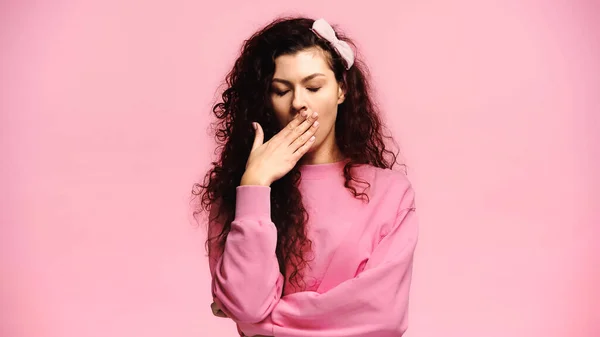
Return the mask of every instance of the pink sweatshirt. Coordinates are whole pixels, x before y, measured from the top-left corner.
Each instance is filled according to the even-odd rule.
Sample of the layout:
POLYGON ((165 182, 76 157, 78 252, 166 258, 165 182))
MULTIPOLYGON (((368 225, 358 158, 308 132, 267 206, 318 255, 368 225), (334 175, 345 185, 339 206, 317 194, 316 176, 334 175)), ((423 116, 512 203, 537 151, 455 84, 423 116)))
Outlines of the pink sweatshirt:
MULTIPOLYGON (((310 216, 307 226, 308 234, 313 243, 308 268, 304 269, 305 290, 286 286, 286 292, 282 294, 284 276, 280 273, 275 251, 277 241, 276 228, 270 217, 270 187, 258 186, 237 186, 236 214, 223 251, 214 250, 209 258, 214 302, 237 324, 240 335, 251 336, 259 335, 282 337, 372 337, 402 336, 407 328, 407 312, 413 257, 418 235, 417 219, 414 210, 414 192, 404 173, 362 165, 355 170, 358 177, 369 182, 372 186, 367 190, 370 200, 369 204, 356 198, 344 187, 343 168, 344 162, 301 166, 302 177, 300 187, 304 204, 310 216)), ((220 231, 219 223, 211 223, 211 234, 220 231)))

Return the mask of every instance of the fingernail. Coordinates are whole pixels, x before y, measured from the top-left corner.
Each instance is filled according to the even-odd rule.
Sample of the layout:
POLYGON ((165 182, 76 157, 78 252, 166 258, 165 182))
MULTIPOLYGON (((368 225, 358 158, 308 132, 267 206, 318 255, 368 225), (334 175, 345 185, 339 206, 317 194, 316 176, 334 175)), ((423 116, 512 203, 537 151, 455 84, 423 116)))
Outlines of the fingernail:
POLYGON ((301 116, 306 117, 308 115, 307 111, 303 111, 301 114, 301 116))
POLYGON ((252 124, 254 129, 257 130, 257 123, 253 122, 252 124))
POLYGON ((318 127, 319 123, 320 122, 316 121, 312 124, 316 127, 318 127))
POLYGON ((315 111, 312 115, 313 118, 316 118, 318 115, 317 111, 316 113, 315 111))

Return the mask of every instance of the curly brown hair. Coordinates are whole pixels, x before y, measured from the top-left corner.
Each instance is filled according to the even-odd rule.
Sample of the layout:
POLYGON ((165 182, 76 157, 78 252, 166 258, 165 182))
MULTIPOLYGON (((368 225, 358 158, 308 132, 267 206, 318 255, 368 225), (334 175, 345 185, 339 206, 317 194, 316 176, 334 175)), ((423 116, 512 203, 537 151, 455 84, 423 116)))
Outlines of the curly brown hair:
MULTIPOLYGON (((266 141, 280 131, 282 127, 276 118, 269 99, 270 82, 275 71, 275 59, 281 55, 291 55, 315 46, 326 52, 329 65, 333 71, 336 79, 346 90, 346 100, 339 105, 335 128, 336 142, 347 161, 344 168, 345 186, 355 197, 368 200, 367 189, 370 184, 352 175, 352 168, 362 164, 367 164, 382 168, 392 168, 397 162, 397 154, 387 149, 386 139, 396 145, 391 136, 384 135, 378 107, 371 97, 371 90, 367 76, 367 68, 357 55, 353 66, 347 71, 342 59, 327 41, 319 37, 310 30, 315 19, 299 17, 279 17, 244 41, 240 55, 226 78, 226 88, 212 110, 217 119, 214 123, 218 157, 204 178, 203 184, 195 183, 192 195, 202 197, 194 214, 205 212, 221 219, 222 229, 218 235, 206 238, 207 250, 210 250, 211 241, 215 240, 222 251, 235 214, 236 189, 245 170, 246 161, 251 150, 254 137, 253 121, 259 122, 263 128, 266 141), (356 188, 356 184, 365 186, 359 193, 356 188)), ((305 227, 308 217, 298 186, 301 175, 297 165, 287 174, 271 184, 271 219, 277 228, 277 244, 276 253, 282 275, 290 271, 288 282, 300 287, 303 268, 307 266, 306 254, 311 248, 311 242, 307 237, 305 227)), ((356 45, 338 29, 335 30, 338 38, 347 42, 356 50, 356 45)))

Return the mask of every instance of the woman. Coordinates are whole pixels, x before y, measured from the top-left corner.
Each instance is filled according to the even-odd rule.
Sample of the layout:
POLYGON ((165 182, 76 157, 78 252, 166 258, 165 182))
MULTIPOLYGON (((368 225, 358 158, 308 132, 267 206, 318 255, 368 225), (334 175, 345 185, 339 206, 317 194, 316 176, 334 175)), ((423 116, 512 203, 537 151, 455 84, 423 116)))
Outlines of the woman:
POLYGON ((407 328, 407 308, 413 256, 417 239, 417 222, 414 210, 414 191, 403 172, 392 170, 397 156, 386 147, 379 114, 371 98, 363 64, 356 59, 349 39, 338 33, 323 19, 281 18, 272 22, 245 41, 241 53, 227 79, 228 87, 213 110, 218 120, 216 135, 221 155, 194 194, 202 197, 199 211, 209 212, 207 247, 212 278, 213 314, 235 320, 241 336, 357 336, 401 336, 407 328))

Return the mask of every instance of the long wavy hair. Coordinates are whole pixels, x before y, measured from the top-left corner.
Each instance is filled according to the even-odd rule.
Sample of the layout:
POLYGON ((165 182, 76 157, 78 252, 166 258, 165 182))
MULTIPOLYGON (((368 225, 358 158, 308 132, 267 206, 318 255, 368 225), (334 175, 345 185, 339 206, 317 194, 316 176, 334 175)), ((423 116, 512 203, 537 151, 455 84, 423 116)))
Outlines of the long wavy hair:
MULTIPOLYGON (((270 82, 275 71, 275 59, 282 55, 292 55, 305 49, 317 47, 324 51, 337 80, 346 90, 345 101, 339 105, 335 126, 336 143, 347 161, 344 168, 345 186, 354 197, 368 200, 367 191, 369 184, 353 175, 353 168, 362 164, 391 169, 397 162, 397 154, 390 150, 388 140, 395 144, 391 136, 384 135, 384 126, 380 118, 379 110, 372 97, 366 66, 357 54, 353 67, 346 70, 342 59, 327 41, 317 36, 311 29, 314 19, 293 17, 279 17, 255 33, 243 43, 240 55, 226 78, 226 88, 212 110, 217 119, 213 124, 217 146, 218 159, 213 162, 202 183, 195 183, 191 194, 201 197, 194 215, 205 212, 220 220, 218 234, 208 237, 206 243, 209 256, 211 246, 215 244, 222 251, 235 214, 236 188, 240 183, 254 139, 253 121, 259 122, 263 128, 266 141, 280 131, 282 127, 276 118, 270 102, 270 82), (361 190, 356 190, 358 185, 364 186, 361 190)), ((307 254, 311 249, 311 242, 307 237, 305 225, 308 217, 298 185, 302 175, 297 166, 271 185, 271 219, 277 229, 277 239, 276 254, 282 274, 288 277, 285 283, 301 287, 303 270, 308 264, 307 254)), ((338 38, 347 42, 357 51, 356 45, 334 25, 338 38)))

